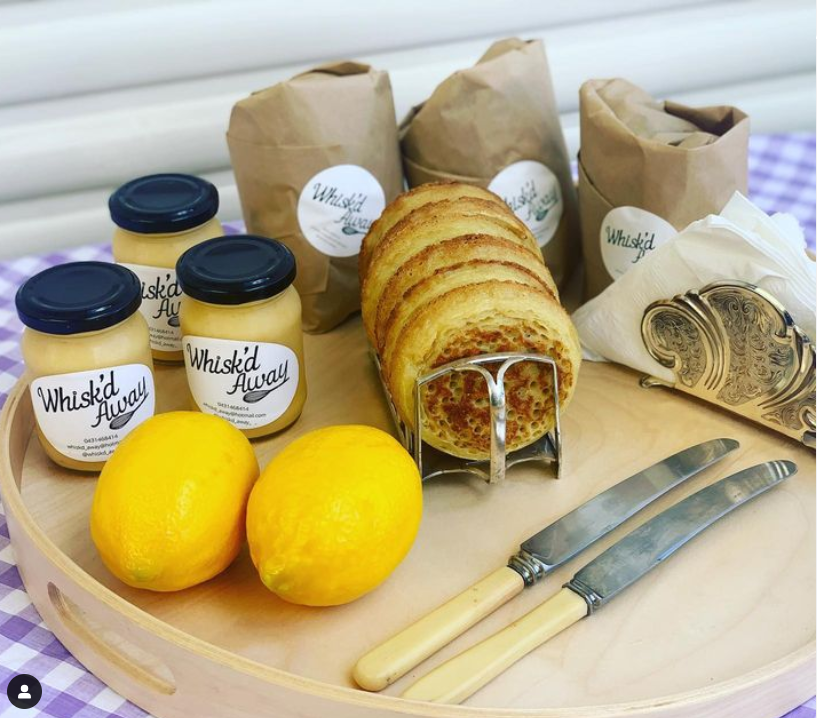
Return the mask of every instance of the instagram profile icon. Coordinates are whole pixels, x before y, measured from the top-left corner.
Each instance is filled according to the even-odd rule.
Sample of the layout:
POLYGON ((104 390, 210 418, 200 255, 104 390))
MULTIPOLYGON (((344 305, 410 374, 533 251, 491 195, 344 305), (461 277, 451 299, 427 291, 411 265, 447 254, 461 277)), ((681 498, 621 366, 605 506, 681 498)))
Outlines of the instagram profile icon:
POLYGON ((42 697, 42 687, 39 681, 34 676, 27 674, 20 674, 11 678, 7 685, 6 692, 9 700, 12 705, 19 709, 27 709, 36 706, 42 697))

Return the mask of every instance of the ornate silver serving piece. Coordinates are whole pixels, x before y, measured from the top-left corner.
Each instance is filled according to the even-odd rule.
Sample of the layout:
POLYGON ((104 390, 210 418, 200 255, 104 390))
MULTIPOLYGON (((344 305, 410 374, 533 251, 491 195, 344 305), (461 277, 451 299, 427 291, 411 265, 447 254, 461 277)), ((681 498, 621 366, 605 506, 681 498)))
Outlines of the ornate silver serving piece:
POLYGON ((815 348, 810 338, 795 324, 786 309, 772 296, 760 288, 738 281, 712 283, 700 290, 692 290, 671 299, 655 302, 646 308, 641 327, 642 338, 651 356, 674 373, 676 383, 668 383, 653 377, 644 377, 641 382, 644 387, 668 386, 690 394, 741 415, 795 439, 813 448, 815 444, 815 348))
POLYGON ((480 355, 462 359, 446 364, 417 379, 415 386, 415 432, 400 419, 383 377, 378 357, 374 354, 374 360, 401 443, 414 457, 424 481, 444 474, 471 473, 492 484, 504 480, 508 468, 522 462, 537 461, 552 468, 556 478, 560 477, 562 444, 561 440, 557 366, 552 359, 542 354, 508 352, 480 355), (449 373, 466 371, 477 372, 484 378, 489 402, 491 419, 490 434, 490 460, 471 460, 454 457, 436 449, 425 442, 422 437, 423 428, 421 394, 423 386, 449 373), (553 430, 528 446, 511 452, 506 450, 506 399, 503 378, 512 365, 525 361, 535 362, 547 365, 551 368, 553 376, 555 426, 553 430), (495 377, 488 368, 488 364, 499 364, 495 377))

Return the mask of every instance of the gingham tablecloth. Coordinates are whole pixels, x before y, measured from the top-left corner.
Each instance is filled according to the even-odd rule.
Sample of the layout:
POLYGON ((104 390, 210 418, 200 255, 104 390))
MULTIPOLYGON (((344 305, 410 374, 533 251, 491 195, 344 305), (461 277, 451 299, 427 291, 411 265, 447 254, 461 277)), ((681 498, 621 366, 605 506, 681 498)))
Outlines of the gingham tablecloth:
MULTIPOLYGON (((29 600, 17 570, 5 520, 0 506, 0 683, 2 690, 0 697, 0 715, 50 716, 56 718, 141 718, 147 714, 118 695, 85 670, 50 632, 29 600), (34 675, 43 685, 43 696, 37 707, 24 711, 10 705, 6 697, 6 685, 12 676, 20 673, 34 675)), ((768 135, 752 137, 750 147, 750 195, 753 201, 767 212, 789 211, 800 220, 811 248, 815 247, 815 135, 768 135)), ((111 260, 108 246, 86 246, 41 256, 33 256, 0 262, 0 405, 23 370, 18 342, 22 328, 14 309, 14 292, 24 279, 45 268, 62 262, 94 259, 111 260)), ((788 714, 785 718, 816 718, 815 699, 788 714)))

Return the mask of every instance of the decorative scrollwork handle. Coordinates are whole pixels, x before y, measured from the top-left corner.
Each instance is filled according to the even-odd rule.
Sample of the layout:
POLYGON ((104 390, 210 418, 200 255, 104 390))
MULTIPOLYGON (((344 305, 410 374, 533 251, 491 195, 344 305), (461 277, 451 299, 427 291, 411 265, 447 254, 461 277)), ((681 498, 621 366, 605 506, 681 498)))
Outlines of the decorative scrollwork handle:
MULTIPOLYGON (((813 447, 815 443, 815 347, 778 301, 762 289, 743 282, 733 281, 714 283, 667 300, 655 302, 646 308, 641 327, 642 337, 650 356, 675 374, 675 388, 744 416, 813 447)), ((643 385, 657 385, 657 381, 646 381, 643 385)))

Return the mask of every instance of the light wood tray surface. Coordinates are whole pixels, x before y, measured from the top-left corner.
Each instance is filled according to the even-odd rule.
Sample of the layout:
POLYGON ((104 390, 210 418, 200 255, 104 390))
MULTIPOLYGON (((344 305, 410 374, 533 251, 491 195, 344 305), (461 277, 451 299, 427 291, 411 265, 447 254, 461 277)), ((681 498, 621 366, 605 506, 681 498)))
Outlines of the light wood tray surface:
MULTIPOLYGON (((472 477, 438 478, 425 486, 425 512, 419 538, 410 555, 381 588, 349 606, 327 609, 300 608, 279 600, 262 586, 245 551, 223 575, 201 586, 172 595, 129 589, 106 572, 90 540, 87 520, 96 478, 60 470, 48 461, 31 433, 32 419, 26 386, 21 382, 6 405, 2 426, 3 453, 0 480, 13 543, 26 587, 50 628, 87 667, 122 694, 160 717, 365 718, 379 716, 530 716, 559 718, 777 718, 814 694, 815 576, 815 464, 813 452, 756 426, 670 391, 640 389, 635 373, 609 365, 584 363, 573 404, 563 418, 564 470, 559 482, 534 464, 515 467, 504 484, 489 486, 472 477), (771 458, 796 460, 801 472, 782 486, 719 523, 608 606, 528 656, 460 707, 408 702, 394 697, 422 673, 525 613, 554 592, 583 564, 645 519, 725 474, 771 458), (740 439, 742 449, 687 484, 541 583, 525 592, 379 696, 354 689, 349 673, 359 655, 502 564, 527 536, 614 483, 684 447, 719 435, 740 439)), ((387 408, 366 350, 362 328, 356 318, 330 334, 306 338, 309 397, 301 420, 284 434, 254 443, 262 466, 283 446, 309 429, 337 423, 364 423, 391 430, 387 408)), ((157 374, 160 410, 186 407, 183 369, 159 367, 157 374)))

